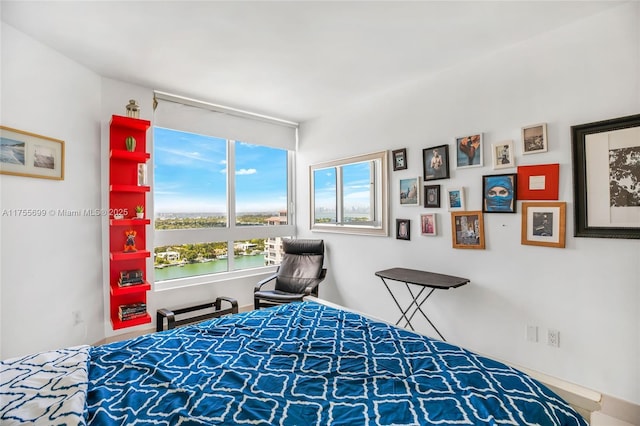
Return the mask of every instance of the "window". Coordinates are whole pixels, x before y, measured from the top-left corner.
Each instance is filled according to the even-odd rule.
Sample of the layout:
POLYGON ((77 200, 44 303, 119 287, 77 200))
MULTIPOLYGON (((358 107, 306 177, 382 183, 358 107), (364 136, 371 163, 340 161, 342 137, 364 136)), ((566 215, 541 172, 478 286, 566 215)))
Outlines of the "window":
POLYGON ((315 231, 350 233, 388 236, 388 211, 387 152, 379 152, 310 166, 311 211, 311 229, 315 231))
MULTIPOLYGON (((153 137, 154 149, 153 156, 154 271, 156 290, 222 280, 227 278, 264 272, 265 267, 271 269, 279 263, 282 237, 293 235, 294 228, 289 211, 291 200, 293 151, 284 147, 243 142, 229 137, 229 126, 220 126, 220 120, 214 113, 190 106, 180 105, 177 110, 171 105, 166 105, 159 117, 154 117, 153 137), (218 119, 218 125, 207 129, 211 117, 218 119), (222 136, 214 135, 218 128, 222 136), (190 127, 199 131, 188 131, 190 127)), ((235 116, 234 125, 238 124, 235 116)))

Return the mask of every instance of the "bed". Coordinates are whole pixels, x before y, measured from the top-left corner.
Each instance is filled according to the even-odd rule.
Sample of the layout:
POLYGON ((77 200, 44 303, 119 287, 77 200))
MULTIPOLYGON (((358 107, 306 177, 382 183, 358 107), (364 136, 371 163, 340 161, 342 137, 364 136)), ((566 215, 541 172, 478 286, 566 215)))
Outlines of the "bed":
POLYGON ((539 382, 516 369, 448 343, 426 337, 346 310, 308 301, 219 318, 180 328, 95 347, 84 346, 57 351, 48 356, 37 355, 4 361, 2 365, 0 424, 183 425, 243 424, 267 425, 586 425, 585 420, 558 395, 539 382), (37 385, 34 379, 44 373, 44 380, 37 385))

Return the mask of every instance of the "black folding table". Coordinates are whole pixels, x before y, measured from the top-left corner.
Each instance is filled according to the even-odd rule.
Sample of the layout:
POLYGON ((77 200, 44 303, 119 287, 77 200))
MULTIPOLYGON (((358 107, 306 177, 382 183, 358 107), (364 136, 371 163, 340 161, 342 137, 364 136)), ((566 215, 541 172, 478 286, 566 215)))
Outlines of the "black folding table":
POLYGON ((386 270, 378 271, 374 274, 381 278, 386 287, 400 311, 401 315, 395 325, 399 325, 403 319, 406 321, 405 328, 408 326, 411 330, 415 330, 411 322, 418 310, 444 342, 446 340, 422 309, 422 306, 435 290, 439 289, 446 290, 462 286, 470 282, 469 279, 453 276, 418 270, 403 268, 392 268, 386 270), (412 300, 407 308, 403 309, 395 295, 385 279, 404 282, 412 300), (421 287, 416 294, 410 285, 421 287), (422 294, 429 288, 426 295, 422 294), (410 315, 409 312, 413 307, 413 311, 410 315))

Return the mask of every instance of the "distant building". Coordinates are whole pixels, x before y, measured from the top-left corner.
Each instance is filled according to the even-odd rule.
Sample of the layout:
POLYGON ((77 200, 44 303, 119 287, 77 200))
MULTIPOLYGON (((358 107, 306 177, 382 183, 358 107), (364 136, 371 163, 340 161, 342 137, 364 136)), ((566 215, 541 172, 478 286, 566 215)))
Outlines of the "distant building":
POLYGON ((162 252, 156 253, 156 256, 161 259, 167 260, 169 262, 176 262, 180 260, 180 253, 176 251, 164 251, 166 252, 162 252))
MULTIPOLYGON (((283 254, 282 241, 282 237, 275 237, 273 238, 267 238, 265 246, 265 265, 278 265, 281 263, 283 254)), ((288 218, 286 211, 281 211, 278 216, 274 216, 266 219, 267 225, 273 226, 274 225, 286 225, 288 218)))

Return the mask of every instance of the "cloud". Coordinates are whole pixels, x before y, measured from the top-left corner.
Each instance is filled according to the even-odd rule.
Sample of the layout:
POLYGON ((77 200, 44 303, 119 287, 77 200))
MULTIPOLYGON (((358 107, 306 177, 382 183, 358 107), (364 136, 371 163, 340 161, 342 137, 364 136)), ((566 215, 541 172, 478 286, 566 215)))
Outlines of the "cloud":
POLYGON ((236 171, 236 175, 252 175, 257 173, 257 170, 253 168, 249 169, 240 169, 236 171))

